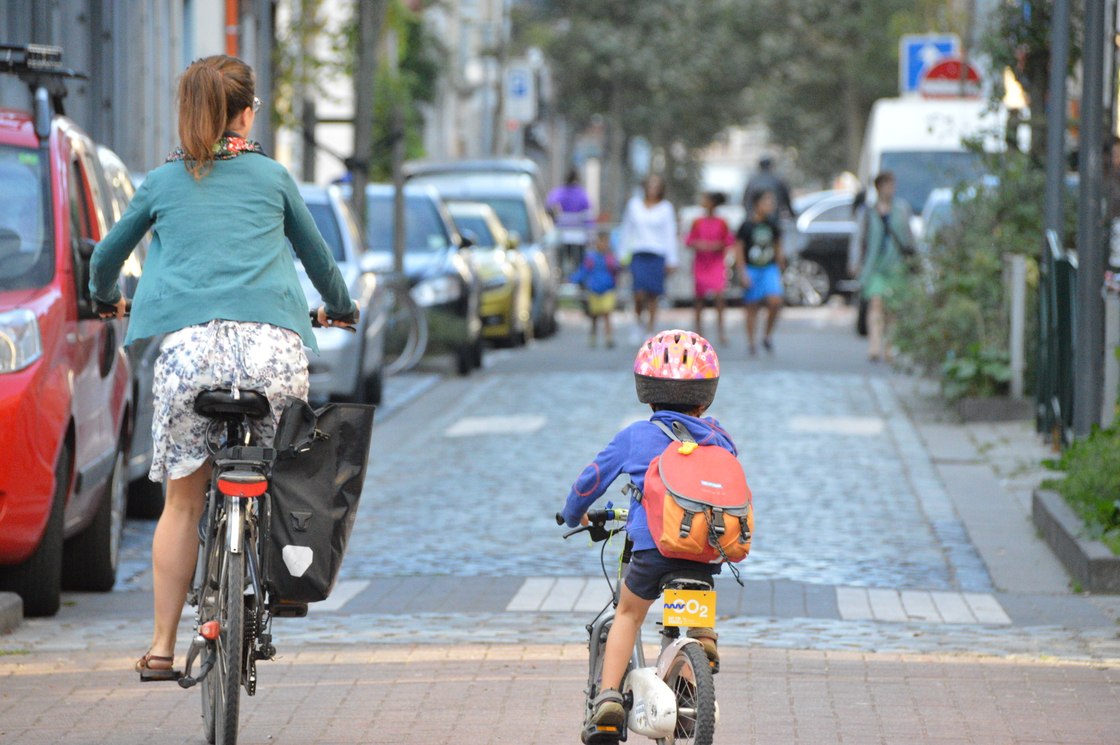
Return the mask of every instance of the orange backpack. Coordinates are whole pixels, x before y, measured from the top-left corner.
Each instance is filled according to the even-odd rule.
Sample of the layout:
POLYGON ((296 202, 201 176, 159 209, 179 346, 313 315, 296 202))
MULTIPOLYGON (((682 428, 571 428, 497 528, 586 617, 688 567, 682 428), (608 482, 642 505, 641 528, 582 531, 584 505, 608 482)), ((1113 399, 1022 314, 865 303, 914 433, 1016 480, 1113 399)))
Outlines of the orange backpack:
POLYGON ((708 563, 739 562, 749 553, 753 526, 752 498, 742 467, 730 451, 717 445, 699 445, 681 422, 674 422, 671 430, 659 421, 653 422, 674 440, 650 465, 645 476, 645 488, 640 500, 646 511, 650 532, 659 550, 664 556, 708 563))

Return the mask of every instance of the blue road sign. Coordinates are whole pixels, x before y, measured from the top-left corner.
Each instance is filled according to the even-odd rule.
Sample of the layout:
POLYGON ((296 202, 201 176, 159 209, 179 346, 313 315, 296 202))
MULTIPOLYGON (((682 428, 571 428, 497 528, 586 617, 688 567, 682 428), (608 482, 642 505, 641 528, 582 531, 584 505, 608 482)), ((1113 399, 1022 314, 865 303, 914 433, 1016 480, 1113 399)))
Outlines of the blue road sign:
POLYGON ((927 70, 946 57, 960 56, 960 38, 955 34, 947 33, 945 34, 911 34, 903 35, 900 40, 899 66, 900 70, 900 94, 917 92, 923 71, 927 70))

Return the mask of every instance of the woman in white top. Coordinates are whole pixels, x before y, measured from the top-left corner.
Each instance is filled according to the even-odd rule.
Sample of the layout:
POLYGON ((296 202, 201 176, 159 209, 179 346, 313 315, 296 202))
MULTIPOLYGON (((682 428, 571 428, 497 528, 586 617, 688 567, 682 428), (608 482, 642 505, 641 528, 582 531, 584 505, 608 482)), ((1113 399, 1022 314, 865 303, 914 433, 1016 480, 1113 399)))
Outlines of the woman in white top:
POLYGON ((648 333, 653 334, 657 330, 655 320, 658 299, 664 292, 665 277, 677 266, 677 227, 675 211, 671 203, 664 198, 665 183, 661 176, 655 174, 648 177, 644 186, 644 198, 634 197, 627 204, 621 225, 622 245, 628 248, 631 254, 630 270, 632 277, 636 316, 640 327, 643 311, 648 309, 648 333))

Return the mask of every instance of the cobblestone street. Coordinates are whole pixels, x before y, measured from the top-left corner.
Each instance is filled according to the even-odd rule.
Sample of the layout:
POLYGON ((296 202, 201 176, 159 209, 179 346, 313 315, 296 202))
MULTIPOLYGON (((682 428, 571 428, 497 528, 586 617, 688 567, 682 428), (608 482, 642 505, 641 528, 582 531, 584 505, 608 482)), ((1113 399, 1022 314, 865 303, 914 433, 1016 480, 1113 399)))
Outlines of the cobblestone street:
MULTIPOLYGON (((851 310, 831 307, 788 313, 775 357, 747 358, 740 341, 722 350, 723 376, 712 412, 735 439, 755 498, 756 538, 739 587, 726 571, 717 582, 720 641, 726 662, 717 680, 722 712, 717 743, 1115 743, 1120 724, 1120 601, 1071 593, 1067 577, 1028 523, 1026 503, 1045 456, 1026 424, 961 427, 918 384, 863 361, 863 343, 850 333, 851 310), (981 503, 1001 516, 998 524, 974 514, 981 503)), ((551 515, 562 505, 571 481, 621 427, 649 413, 634 401, 629 345, 608 352, 584 347, 582 319, 572 314, 559 337, 524 349, 491 351, 481 375, 451 378, 436 364, 390 382, 378 418, 361 508, 336 592, 303 619, 276 621, 277 661, 262 663, 260 693, 244 703, 242 743, 488 743, 516 739, 530 743, 575 742, 586 663, 586 623, 610 597, 597 550, 584 539, 564 540, 551 515)), ((54 619, 30 619, 0 642, 0 741, 16 743, 201 743, 197 694, 168 686, 137 686, 130 668, 150 629, 150 522, 129 521, 118 587, 110 594, 70 594, 54 619)), ((652 616, 643 631, 647 645, 657 638, 652 616)), ((186 640, 192 619, 185 614, 179 640, 186 640)), ((619 482, 607 496, 623 504, 619 482)), ((621 540, 605 554, 614 563, 621 540)))

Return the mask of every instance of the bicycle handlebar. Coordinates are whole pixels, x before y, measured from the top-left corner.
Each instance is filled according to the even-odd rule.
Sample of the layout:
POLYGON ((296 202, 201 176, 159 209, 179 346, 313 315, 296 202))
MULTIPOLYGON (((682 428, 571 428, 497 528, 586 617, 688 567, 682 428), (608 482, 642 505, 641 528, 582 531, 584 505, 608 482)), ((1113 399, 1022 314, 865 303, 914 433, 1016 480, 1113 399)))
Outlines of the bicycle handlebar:
MULTIPOLYGON (((330 326, 330 328, 342 328, 353 333, 357 333, 357 329, 355 325, 358 321, 360 314, 360 310, 357 307, 348 315, 338 318, 333 318, 328 315, 328 319, 342 322, 352 325, 344 326, 330 326)), ((313 328, 324 328, 323 324, 319 323, 318 316, 318 309, 310 309, 309 314, 313 328)))
MULTIPOLYGON (((95 307, 94 312, 99 315, 100 320, 106 321, 115 319, 117 311, 117 306, 103 303, 95 300, 95 307), (109 316, 103 316, 100 314, 113 314, 109 316)), ((132 308, 132 301, 127 299, 126 303, 125 316, 129 316, 132 308)))
MULTIPOLYGON (((582 532, 588 532, 593 542, 603 541, 625 529, 622 527, 611 529, 605 528, 605 524, 610 521, 616 521, 625 522, 628 517, 628 509, 611 508, 587 511, 588 524, 570 531, 564 534, 565 539, 582 532)), ((565 521, 559 512, 555 515, 558 525, 563 525, 565 521)))

